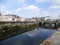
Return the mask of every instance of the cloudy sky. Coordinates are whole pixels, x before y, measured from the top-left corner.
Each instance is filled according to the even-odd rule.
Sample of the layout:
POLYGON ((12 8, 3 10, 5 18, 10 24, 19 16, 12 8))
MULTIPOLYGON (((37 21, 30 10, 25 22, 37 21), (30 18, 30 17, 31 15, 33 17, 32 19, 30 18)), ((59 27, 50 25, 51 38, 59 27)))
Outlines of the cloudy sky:
POLYGON ((27 18, 36 17, 40 17, 49 16, 53 19, 55 19, 59 17, 60 13, 60 0, 0 0, 0 12, 3 14, 14 14, 24 17, 29 17, 27 18))

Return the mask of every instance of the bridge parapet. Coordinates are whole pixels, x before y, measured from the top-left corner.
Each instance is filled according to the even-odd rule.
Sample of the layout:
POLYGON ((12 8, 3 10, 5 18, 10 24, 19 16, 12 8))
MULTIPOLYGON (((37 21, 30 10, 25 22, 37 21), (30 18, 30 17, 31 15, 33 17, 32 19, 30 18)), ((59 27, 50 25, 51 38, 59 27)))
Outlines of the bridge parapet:
POLYGON ((42 22, 44 23, 40 22, 39 23, 39 27, 46 28, 50 28, 55 29, 60 27, 60 23, 54 23, 42 22))

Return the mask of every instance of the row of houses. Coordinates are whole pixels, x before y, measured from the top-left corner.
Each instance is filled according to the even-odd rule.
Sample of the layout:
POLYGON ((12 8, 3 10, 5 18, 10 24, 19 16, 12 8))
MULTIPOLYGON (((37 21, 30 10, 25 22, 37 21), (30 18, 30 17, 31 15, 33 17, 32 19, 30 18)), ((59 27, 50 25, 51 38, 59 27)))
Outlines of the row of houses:
POLYGON ((7 22, 12 22, 10 21, 14 22, 25 21, 30 22, 34 21, 35 22, 46 22, 44 21, 48 22, 51 22, 52 21, 49 16, 43 17, 39 17, 27 18, 23 18, 19 16, 11 14, 3 15, 0 13, 0 22, 4 22, 2 21, 7 22))
POLYGON ((12 14, 6 15, 1 15, 0 13, 0 21, 9 21, 7 22, 12 21, 20 21, 22 19, 20 17, 12 14))
POLYGON ((35 19, 25 18, 23 18, 19 16, 11 14, 3 15, 0 13, 0 22, 15 22, 26 21, 30 21, 28 22, 33 21, 35 21, 35 19))

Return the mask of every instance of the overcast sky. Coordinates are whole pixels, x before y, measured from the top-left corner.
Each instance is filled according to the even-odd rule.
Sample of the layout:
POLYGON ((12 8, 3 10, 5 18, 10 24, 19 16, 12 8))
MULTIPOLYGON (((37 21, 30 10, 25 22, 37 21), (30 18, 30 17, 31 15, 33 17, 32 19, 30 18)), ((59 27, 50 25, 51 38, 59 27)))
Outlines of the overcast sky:
POLYGON ((18 15, 22 17, 30 17, 28 18, 34 17, 38 17, 49 16, 53 19, 59 18, 58 17, 60 14, 60 0, 0 0, 0 12, 3 14, 14 14, 18 15))

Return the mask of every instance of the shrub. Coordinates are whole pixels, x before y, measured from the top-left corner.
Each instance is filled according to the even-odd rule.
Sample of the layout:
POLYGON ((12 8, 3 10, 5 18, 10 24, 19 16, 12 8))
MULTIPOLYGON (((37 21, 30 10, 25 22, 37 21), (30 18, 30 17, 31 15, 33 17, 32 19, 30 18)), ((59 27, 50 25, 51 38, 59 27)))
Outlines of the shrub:
POLYGON ((58 20, 54 21, 56 22, 56 28, 59 28, 59 21, 58 20))
POLYGON ((6 33, 8 30, 8 26, 4 26, 3 28, 2 26, 2 31, 3 29, 6 33))

